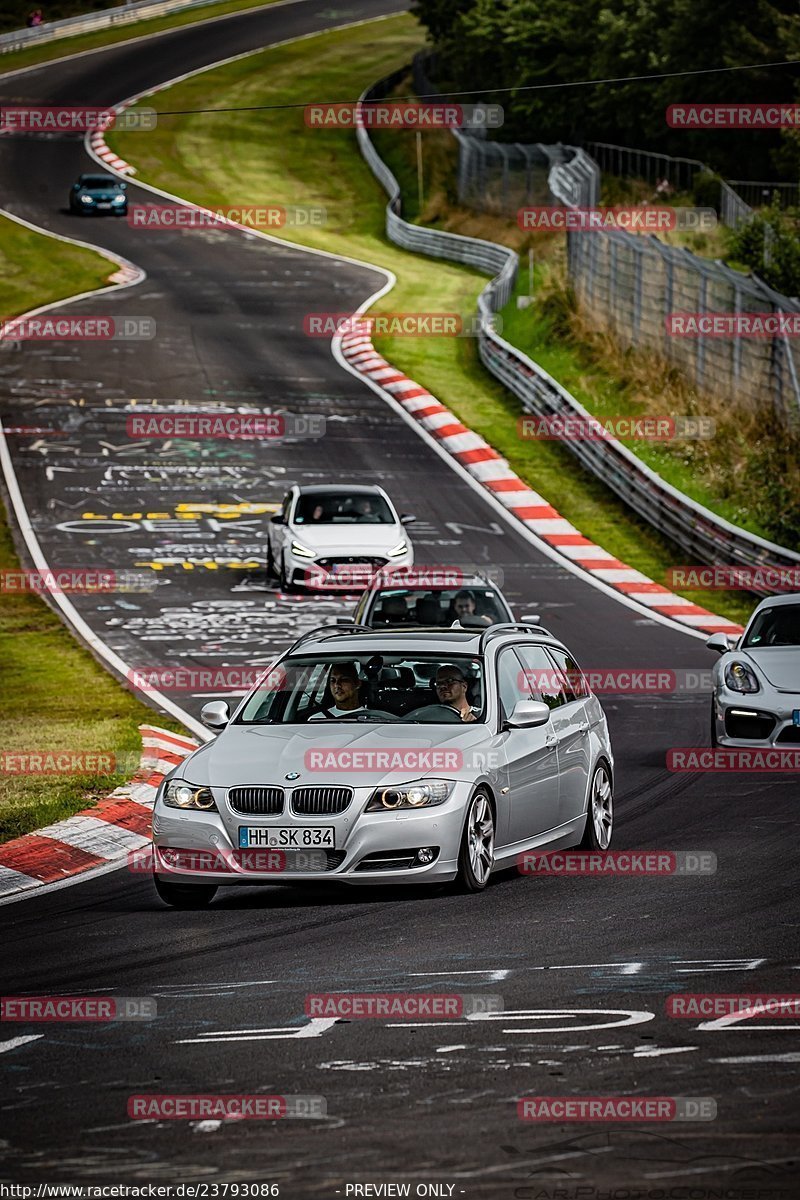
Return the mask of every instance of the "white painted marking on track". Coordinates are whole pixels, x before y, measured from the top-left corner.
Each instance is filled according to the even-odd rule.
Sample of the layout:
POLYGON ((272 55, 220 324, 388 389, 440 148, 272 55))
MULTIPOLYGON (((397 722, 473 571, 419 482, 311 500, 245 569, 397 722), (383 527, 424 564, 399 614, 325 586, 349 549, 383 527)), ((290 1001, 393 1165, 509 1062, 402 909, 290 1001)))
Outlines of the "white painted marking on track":
POLYGON ((23 1035, 0 1043, 0 1054, 13 1050, 27 1043, 41 1039, 45 1036, 41 1034, 37 1035, 23 1035))
POLYGON ((782 1054, 751 1055, 715 1058, 709 1061, 722 1064, 744 1064, 773 1063, 782 1062, 793 1063, 800 1062, 800 1052, 790 1052, 782 1054))
POLYGON ((642 1048, 634 1050, 633 1057, 661 1057, 665 1055, 679 1053, 694 1051, 699 1048, 696 1046, 684 1046, 682 1047, 654 1047, 642 1048))
POLYGON ((202 1034, 196 1038, 178 1039, 172 1044, 198 1044, 202 1045, 220 1042, 233 1042, 271 1040, 301 1039, 321 1036, 337 1023, 338 1018, 311 1018, 306 1026, 298 1028, 276 1027, 252 1031, 228 1031, 228 1033, 216 1033, 202 1034))

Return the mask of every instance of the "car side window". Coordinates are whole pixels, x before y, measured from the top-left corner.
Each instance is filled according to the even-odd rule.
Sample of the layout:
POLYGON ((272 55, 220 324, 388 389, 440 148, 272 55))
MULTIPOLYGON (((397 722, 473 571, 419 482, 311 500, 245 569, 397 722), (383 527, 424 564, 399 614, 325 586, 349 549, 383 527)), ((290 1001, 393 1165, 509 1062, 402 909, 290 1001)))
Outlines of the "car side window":
POLYGON ((573 658, 565 651, 556 648, 548 647, 547 652, 565 679, 565 686, 568 700, 587 698, 590 694, 587 682, 582 672, 573 658))
POLYGON ((516 650, 523 665, 527 683, 531 691, 532 698, 545 703, 552 710, 567 703, 566 683, 560 670, 556 670, 552 661, 542 645, 519 645, 516 650))
POLYGON ((498 690, 503 719, 508 719, 518 701, 534 698, 527 684, 526 674, 512 647, 502 651, 498 657, 497 670, 497 678, 498 690))

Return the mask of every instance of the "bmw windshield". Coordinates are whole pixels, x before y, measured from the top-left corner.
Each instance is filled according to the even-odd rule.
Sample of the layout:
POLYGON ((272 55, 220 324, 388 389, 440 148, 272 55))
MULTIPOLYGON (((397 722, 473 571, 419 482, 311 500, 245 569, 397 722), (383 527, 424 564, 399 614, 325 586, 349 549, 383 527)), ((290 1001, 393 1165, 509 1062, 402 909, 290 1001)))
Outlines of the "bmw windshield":
POLYGON ((463 656, 360 653, 352 655, 323 655, 287 658, 268 673, 236 719, 237 724, 299 724, 321 721, 378 723, 395 722, 434 724, 485 720, 485 691, 481 661, 463 656))

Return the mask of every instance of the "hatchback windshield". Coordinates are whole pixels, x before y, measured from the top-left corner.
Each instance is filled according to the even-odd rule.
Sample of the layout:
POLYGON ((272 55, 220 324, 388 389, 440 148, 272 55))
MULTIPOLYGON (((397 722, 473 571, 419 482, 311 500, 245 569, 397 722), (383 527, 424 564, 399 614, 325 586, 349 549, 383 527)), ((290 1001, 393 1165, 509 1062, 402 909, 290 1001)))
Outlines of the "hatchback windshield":
POLYGON ((298 499, 294 517, 295 524, 300 525, 348 524, 359 523, 393 524, 395 520, 385 500, 381 496, 373 493, 355 491, 350 493, 323 493, 301 494, 298 499))
POLYGON ((800 604, 788 604, 765 608, 755 618, 743 643, 744 647, 800 646, 800 604))
POLYGON ((453 622, 464 617, 476 618, 487 626, 512 619, 494 589, 479 587, 434 589, 392 588, 382 589, 375 598, 369 620, 370 624, 391 626, 407 624, 429 626, 451 626, 453 622))
POLYGON ((479 660, 462 656, 446 656, 364 653, 350 656, 323 654, 312 657, 289 657, 272 670, 249 699, 236 722, 244 724, 301 724, 312 721, 361 722, 453 723, 484 720, 485 702, 482 667, 479 660))

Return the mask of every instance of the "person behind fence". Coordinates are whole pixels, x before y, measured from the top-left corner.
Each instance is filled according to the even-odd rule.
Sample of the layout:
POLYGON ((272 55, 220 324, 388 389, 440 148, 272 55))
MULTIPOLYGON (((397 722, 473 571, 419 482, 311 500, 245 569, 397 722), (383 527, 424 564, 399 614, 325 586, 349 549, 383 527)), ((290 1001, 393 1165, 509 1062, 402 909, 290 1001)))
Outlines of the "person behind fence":
POLYGON ((44 23, 42 10, 37 8, 30 13, 26 20, 26 27, 31 28, 36 28, 44 23))

